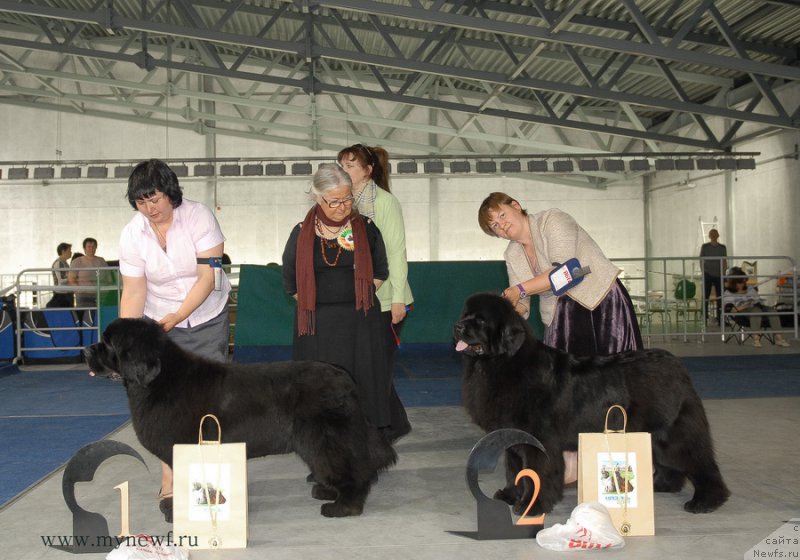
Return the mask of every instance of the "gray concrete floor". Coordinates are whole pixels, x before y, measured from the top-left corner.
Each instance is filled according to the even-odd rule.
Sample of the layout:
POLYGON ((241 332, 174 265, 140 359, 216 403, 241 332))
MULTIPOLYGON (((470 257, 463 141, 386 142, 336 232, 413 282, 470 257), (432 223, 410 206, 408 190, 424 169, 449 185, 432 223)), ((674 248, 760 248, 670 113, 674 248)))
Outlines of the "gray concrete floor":
MULTIPOLYGON (((565 558, 565 553, 549 552, 530 540, 477 541, 455 533, 477 531, 475 503, 465 483, 465 464, 471 448, 483 434, 469 420, 461 407, 409 408, 414 431, 398 443, 399 464, 380 477, 369 498, 362 517, 329 520, 319 514, 320 502, 311 498, 304 465, 294 455, 274 456, 248 462, 249 514, 249 547, 241 550, 190 551, 191 558, 257 559, 382 559, 532 559, 565 558)), ((679 494, 656 494, 655 501, 656 536, 628 538, 624 549, 581 554, 641 560, 671 558, 755 558, 752 547, 773 550, 763 541, 792 518, 800 518, 800 487, 796 479, 800 458, 796 427, 800 424, 800 398, 775 398, 767 399, 710 400, 705 402, 722 472, 733 494, 729 502, 714 514, 696 515, 683 512, 682 505, 691 495, 690 485, 679 494)), ((114 486, 129 480, 131 531, 165 536, 171 528, 158 513, 156 496, 160 479, 159 463, 139 445, 129 424, 108 437, 138 449, 148 464, 149 472, 131 457, 114 457, 103 464, 92 482, 78 485, 78 502, 84 509, 99 512, 108 519, 112 534, 120 528, 119 493, 114 486)), ((58 471, 0 512, 0 558, 19 560, 67 558, 70 554, 44 546, 41 537, 72 534, 71 515, 62 497, 62 470, 58 471)), ((662 341, 655 344, 681 355, 712 355, 756 352, 752 347, 662 341)), ((575 488, 571 488, 556 509, 546 517, 545 526, 566 522, 577 501, 575 488)), ((488 496, 502 483, 500 472, 482 476, 481 487, 488 496)), ((787 350, 767 345, 761 352, 783 352, 787 350)), ((800 545, 787 548, 794 557, 800 554, 800 545)), ((103 558, 104 554, 89 554, 89 558, 103 558)))

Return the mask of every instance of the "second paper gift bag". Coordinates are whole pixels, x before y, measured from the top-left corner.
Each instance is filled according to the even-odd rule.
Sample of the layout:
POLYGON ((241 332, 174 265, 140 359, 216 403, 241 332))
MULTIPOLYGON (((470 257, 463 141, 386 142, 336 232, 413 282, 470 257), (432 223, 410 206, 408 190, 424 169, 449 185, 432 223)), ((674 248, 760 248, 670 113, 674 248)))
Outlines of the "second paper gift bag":
POLYGON ((579 433, 578 470, 578 503, 597 501, 607 507, 618 531, 624 536, 654 535, 653 467, 652 462, 651 433, 642 432, 627 433, 627 414, 623 407, 615 405, 608 409, 603 433, 579 433), (615 409, 623 416, 622 430, 609 430, 609 417, 615 409))

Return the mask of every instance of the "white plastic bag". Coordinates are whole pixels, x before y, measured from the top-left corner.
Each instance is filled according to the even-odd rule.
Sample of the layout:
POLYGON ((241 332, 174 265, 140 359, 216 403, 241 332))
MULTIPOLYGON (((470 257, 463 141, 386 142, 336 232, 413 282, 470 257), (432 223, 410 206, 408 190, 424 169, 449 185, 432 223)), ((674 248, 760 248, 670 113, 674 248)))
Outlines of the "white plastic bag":
POLYGON ((571 551, 616 548, 623 548, 624 540, 614 526, 610 515, 606 507, 596 501, 578 504, 565 524, 556 524, 549 528, 541 530, 536 535, 537 543, 545 549, 556 551, 571 551))
POLYGON ((189 557, 188 552, 171 543, 165 544, 156 541, 150 535, 135 535, 127 538, 116 548, 106 556, 106 560, 188 560, 189 557))

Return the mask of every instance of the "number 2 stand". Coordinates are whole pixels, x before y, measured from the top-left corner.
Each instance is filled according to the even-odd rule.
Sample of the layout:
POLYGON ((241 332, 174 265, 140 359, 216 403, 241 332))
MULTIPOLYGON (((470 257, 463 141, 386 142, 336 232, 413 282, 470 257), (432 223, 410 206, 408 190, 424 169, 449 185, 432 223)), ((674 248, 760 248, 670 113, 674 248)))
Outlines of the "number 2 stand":
MULTIPOLYGON (((53 548, 76 554, 108 552, 115 548, 119 541, 110 535, 107 520, 100 514, 87 511, 80 507, 75 496, 75 486, 77 482, 91 482, 99 466, 108 459, 117 455, 128 455, 137 459, 146 467, 146 463, 138 452, 126 444, 111 440, 101 440, 84 446, 72 457, 65 468, 62 480, 62 489, 65 502, 73 515, 73 537, 80 536, 80 543, 76 539, 72 545, 51 545, 53 548)), ((123 527, 123 533, 127 532, 127 527, 123 527)), ((123 519, 123 524, 127 524, 127 519, 123 519)))
MULTIPOLYGON (((476 535, 470 535, 480 540, 532 538, 544 525, 544 515, 534 519, 523 516, 514 524, 509 505, 500 500, 487 497, 478 485, 478 473, 491 473, 496 469, 499 457, 509 448, 521 444, 531 445, 546 454, 544 447, 535 437, 521 430, 508 428, 496 430, 486 435, 476 443, 469 455, 466 470, 466 478, 467 484, 476 501, 478 530, 476 535)), ((528 509, 532 506, 540 489, 539 475, 529 469, 525 469, 515 478, 529 477, 534 481, 535 491, 528 509)))

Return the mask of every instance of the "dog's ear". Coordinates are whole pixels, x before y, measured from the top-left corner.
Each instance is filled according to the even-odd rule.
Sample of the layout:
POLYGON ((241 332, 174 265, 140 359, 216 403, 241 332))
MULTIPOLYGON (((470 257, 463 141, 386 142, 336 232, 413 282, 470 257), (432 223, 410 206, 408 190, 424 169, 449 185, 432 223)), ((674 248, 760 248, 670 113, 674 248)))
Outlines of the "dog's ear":
POLYGON ((131 352, 119 357, 119 372, 125 379, 143 386, 147 386, 150 383, 159 375, 161 367, 161 361, 157 354, 153 352, 148 352, 144 355, 131 352))
POLYGON ((159 375, 161 367, 160 353, 161 347, 153 344, 153 339, 142 332, 132 329, 128 333, 118 329, 114 333, 112 346, 117 358, 118 373, 130 382, 145 386, 152 382, 159 375))
POLYGON ((519 351, 526 339, 526 331, 520 320, 511 320, 506 322, 502 329, 500 348, 501 352, 510 357, 515 355, 519 351))

